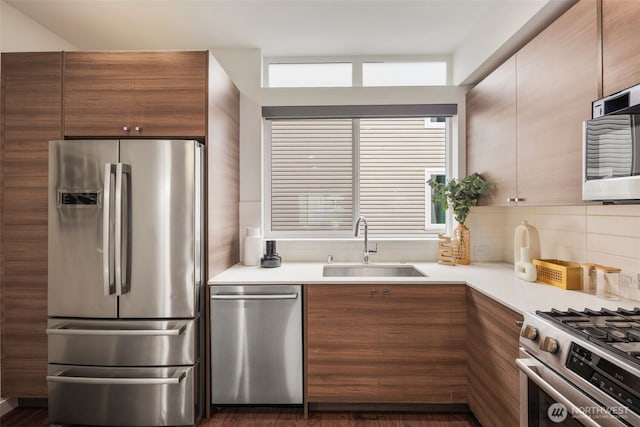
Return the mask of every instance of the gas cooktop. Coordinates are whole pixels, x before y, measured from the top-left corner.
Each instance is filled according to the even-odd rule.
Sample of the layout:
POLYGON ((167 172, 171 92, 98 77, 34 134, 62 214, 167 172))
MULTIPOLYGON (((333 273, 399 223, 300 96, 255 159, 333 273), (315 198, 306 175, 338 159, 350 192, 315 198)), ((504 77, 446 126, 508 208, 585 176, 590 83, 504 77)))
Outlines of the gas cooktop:
POLYGON ((564 311, 553 309, 549 311, 537 311, 536 314, 560 326, 574 335, 585 339, 624 357, 640 365, 640 307, 634 309, 630 310, 620 308, 614 311, 606 309, 596 310, 587 309, 583 311, 571 309, 564 311))

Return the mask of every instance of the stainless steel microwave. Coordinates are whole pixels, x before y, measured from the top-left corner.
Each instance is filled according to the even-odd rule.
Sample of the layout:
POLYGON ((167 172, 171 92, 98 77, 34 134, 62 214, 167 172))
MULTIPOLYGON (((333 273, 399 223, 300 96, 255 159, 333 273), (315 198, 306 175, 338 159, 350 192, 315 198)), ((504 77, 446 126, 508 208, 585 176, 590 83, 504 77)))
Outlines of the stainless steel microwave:
POLYGON ((640 203, 640 84, 596 101, 592 103, 592 119, 584 122, 583 137, 583 175, 582 196, 583 200, 600 201, 636 201, 640 203))

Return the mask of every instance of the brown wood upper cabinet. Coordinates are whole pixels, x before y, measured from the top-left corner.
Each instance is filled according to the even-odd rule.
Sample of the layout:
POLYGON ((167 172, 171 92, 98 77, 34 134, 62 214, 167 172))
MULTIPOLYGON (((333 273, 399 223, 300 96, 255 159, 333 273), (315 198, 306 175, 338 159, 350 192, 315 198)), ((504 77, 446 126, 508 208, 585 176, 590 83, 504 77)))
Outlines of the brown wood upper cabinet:
POLYGON ((516 58, 513 56, 471 90, 467 95, 466 101, 467 119, 467 166, 469 173, 478 172, 486 179, 493 184, 490 192, 480 200, 481 204, 499 206, 512 204, 517 196, 516 182, 517 178, 516 162, 516 58))
POLYGON ((207 87, 207 67, 208 53, 204 51, 172 51, 168 52, 64 52, 64 136, 115 136, 202 137, 206 135, 207 87))
POLYGON ((582 136, 582 122, 590 118, 591 102, 598 98, 597 0, 584 0, 577 3, 472 90, 467 95, 467 153, 468 174, 475 171, 485 173, 495 188, 480 203, 492 205, 566 205, 581 204, 582 136))
POLYGON ((602 0, 602 49, 603 71, 603 95, 606 96, 626 88, 640 83, 640 31, 638 31, 638 22, 640 22, 640 3, 636 0, 602 0))
POLYGON ((332 402, 347 403, 466 403, 465 332, 466 324, 465 285, 424 285, 312 285, 306 287, 306 364, 307 400, 312 403, 332 402))

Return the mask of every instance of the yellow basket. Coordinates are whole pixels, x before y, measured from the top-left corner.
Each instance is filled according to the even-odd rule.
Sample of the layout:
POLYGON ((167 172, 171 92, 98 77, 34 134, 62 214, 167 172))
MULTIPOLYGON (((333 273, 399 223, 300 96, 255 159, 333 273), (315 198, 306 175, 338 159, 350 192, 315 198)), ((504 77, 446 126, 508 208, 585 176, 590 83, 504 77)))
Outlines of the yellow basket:
POLYGON ((537 274, 537 280, 549 284, 568 290, 578 290, 582 289, 582 267, 577 263, 553 259, 533 259, 532 262, 535 266, 537 274))

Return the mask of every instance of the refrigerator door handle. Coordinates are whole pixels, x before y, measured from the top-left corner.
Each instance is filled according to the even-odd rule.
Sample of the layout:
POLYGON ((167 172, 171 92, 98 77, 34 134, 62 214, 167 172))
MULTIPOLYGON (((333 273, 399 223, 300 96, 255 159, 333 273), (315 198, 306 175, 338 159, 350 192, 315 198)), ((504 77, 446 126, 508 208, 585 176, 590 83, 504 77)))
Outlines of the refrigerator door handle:
POLYGON ((169 329, 90 329, 70 328, 66 325, 63 324, 53 328, 46 329, 46 335, 79 335, 102 336, 178 336, 184 333, 186 329, 186 323, 179 323, 169 329))
POLYGON ((115 240, 114 244, 115 248, 115 289, 116 295, 121 296, 128 291, 128 263, 129 252, 128 248, 130 231, 129 224, 130 207, 128 201, 128 193, 122 189, 128 187, 123 184, 126 174, 129 181, 130 179, 130 166, 122 163, 117 163, 115 166, 116 171, 115 188, 115 240))
POLYGON ((175 374, 170 377, 164 377, 150 378, 146 377, 142 378, 126 377, 89 377, 65 376, 65 371, 61 370, 52 375, 48 375, 46 378, 48 382, 79 384, 108 385, 161 385, 165 384, 170 385, 175 385, 180 384, 182 380, 186 377, 186 370, 178 370, 175 374))
POLYGON ((103 205, 103 243, 102 247, 103 259, 103 282, 104 294, 108 296, 114 294, 115 290, 115 285, 113 278, 111 247, 111 200, 112 194, 111 181, 111 177, 115 172, 115 165, 111 163, 106 163, 104 170, 104 182, 103 205))

